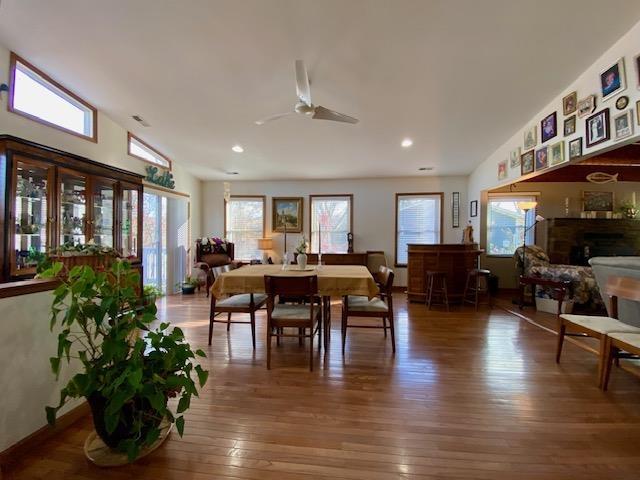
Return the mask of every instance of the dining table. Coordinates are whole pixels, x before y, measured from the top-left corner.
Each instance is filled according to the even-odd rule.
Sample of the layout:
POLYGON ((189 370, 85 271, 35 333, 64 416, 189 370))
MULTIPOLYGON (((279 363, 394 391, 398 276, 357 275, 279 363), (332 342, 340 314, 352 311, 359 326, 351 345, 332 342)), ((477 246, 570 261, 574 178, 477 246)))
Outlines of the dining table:
POLYGON ((330 339, 331 313, 331 298, 352 295, 365 296, 372 299, 379 293, 379 289, 372 275, 365 266, 357 265, 310 265, 303 269, 296 265, 258 264, 260 265, 247 265, 223 273, 218 276, 211 288, 211 294, 218 299, 223 298, 228 295, 251 293, 265 293, 264 276, 288 276, 301 277, 317 275, 318 279, 318 294, 322 299, 322 317, 324 332, 324 344, 326 352, 330 339))

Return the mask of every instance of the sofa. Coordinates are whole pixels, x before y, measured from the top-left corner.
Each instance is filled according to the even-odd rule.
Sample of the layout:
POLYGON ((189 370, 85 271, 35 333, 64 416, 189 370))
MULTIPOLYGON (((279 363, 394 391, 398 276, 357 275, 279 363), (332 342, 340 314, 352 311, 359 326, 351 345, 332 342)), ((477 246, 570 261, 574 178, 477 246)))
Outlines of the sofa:
POLYGON ((234 262, 234 244, 215 237, 212 238, 207 237, 196 240, 196 244, 194 270, 198 270, 204 273, 207 297, 214 281, 213 268, 230 264, 234 262))
MULTIPOLYGON (((591 267, 559 264, 551 264, 548 256, 543 249, 535 245, 526 246, 525 257, 525 276, 537 276, 545 279, 571 282, 571 288, 566 300, 570 300, 577 304, 593 309, 601 309, 603 304, 594 273, 591 267)), ((514 252, 514 258, 518 272, 522 270, 522 245, 514 252)), ((536 296, 544 298, 552 298, 552 295, 543 288, 538 288, 536 296)))
MULTIPOLYGON (((636 256, 623 256, 621 257, 593 257, 589 261, 594 273, 597 284, 603 297, 606 298, 603 290, 607 282, 609 276, 618 276, 636 278, 640 278, 640 257, 636 256)), ((640 328, 640 303, 624 300, 619 300, 618 307, 618 318, 623 322, 640 328)), ((611 315, 610 306, 607 300, 605 304, 609 315, 611 315)))

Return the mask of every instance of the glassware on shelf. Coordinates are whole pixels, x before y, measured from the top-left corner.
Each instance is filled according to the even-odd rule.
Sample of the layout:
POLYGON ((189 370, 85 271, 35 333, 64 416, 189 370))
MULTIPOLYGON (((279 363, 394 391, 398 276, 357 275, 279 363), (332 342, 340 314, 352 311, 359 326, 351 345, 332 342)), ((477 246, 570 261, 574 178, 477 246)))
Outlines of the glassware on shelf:
POLYGON ((138 249, 138 224, 139 220, 138 215, 139 190, 131 188, 123 188, 122 193, 122 203, 121 207, 122 219, 121 227, 122 243, 122 255, 126 258, 138 258, 139 254, 138 249))
POLYGON ((114 189, 113 185, 96 183, 93 188, 93 205, 92 209, 93 225, 92 233, 94 242, 97 245, 112 247, 114 246, 114 189))
POLYGON ((61 172, 60 177, 60 210, 59 214, 60 224, 60 244, 77 243, 85 244, 87 240, 86 223, 86 178, 82 176, 73 174, 68 172, 61 172))

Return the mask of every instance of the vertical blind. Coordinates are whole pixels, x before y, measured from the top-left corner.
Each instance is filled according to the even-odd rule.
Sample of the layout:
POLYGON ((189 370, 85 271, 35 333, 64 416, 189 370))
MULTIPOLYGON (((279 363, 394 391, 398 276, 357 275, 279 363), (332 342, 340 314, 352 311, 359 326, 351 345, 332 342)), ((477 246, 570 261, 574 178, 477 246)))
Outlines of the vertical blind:
POLYGON ((407 265, 407 244, 414 243, 435 244, 440 242, 441 220, 441 194, 417 194, 415 195, 398 195, 396 209, 396 223, 397 227, 396 236, 397 247, 396 256, 396 264, 407 265))
POLYGON ((247 261, 260 258, 262 253, 258 248, 258 240, 264 236, 264 203, 262 198, 252 198, 232 197, 226 204, 226 215, 225 238, 229 241, 235 243, 235 258, 239 260, 247 261))
POLYGON ((347 235, 350 231, 351 227, 351 196, 333 196, 329 197, 311 197, 311 252, 317 253, 319 242, 319 230, 321 238, 321 253, 346 253, 348 250, 348 244, 347 235))
MULTIPOLYGON (((504 196, 488 197, 487 237, 488 255, 512 256, 517 248, 523 244, 523 236, 525 225, 525 211, 518 208, 518 202, 529 201, 536 201, 536 195, 516 195, 512 196, 504 196)), ((527 228, 534 224, 536 215, 535 209, 531 209, 526 214, 526 222, 527 228)), ((532 227, 526 234, 526 244, 530 245, 535 242, 534 231, 532 227)))

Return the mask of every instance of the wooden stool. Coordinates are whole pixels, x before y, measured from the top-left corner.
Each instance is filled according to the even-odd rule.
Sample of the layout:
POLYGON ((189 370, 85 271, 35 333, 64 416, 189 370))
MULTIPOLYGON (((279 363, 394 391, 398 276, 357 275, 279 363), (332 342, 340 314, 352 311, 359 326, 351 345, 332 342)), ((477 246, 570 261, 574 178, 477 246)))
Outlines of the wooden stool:
POLYGON ((447 288, 446 277, 446 272, 440 271, 427 271, 426 276, 427 288, 425 302, 429 311, 431 307, 434 293, 439 299, 441 304, 445 305, 447 312, 449 311, 449 305, 447 288))
POLYGON ((482 294, 486 295, 489 307, 492 306, 491 294, 489 288, 489 278, 491 275, 491 271, 484 269, 473 269, 468 272, 462 303, 467 302, 475 305, 476 310, 478 310, 479 300, 479 295, 482 294), (474 295, 470 300, 469 295, 470 295, 474 295), (481 283, 485 284, 482 287, 481 283))

